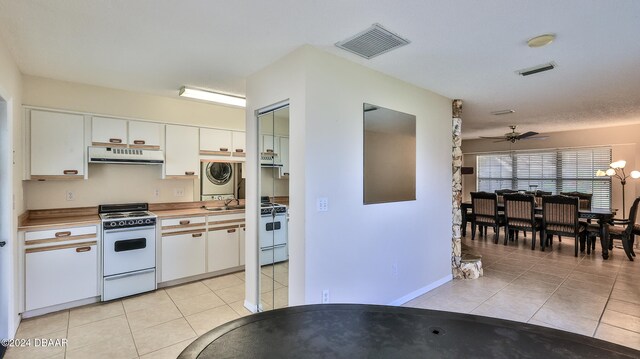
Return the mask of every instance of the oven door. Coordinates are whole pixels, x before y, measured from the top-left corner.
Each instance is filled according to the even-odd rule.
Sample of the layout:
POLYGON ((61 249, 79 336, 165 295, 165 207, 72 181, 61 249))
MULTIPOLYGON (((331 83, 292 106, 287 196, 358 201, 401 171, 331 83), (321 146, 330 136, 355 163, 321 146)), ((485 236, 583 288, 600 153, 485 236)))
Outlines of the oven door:
POLYGON ((132 228, 103 230, 103 275, 106 276, 136 271, 155 267, 155 262, 156 252, 155 247, 156 231, 155 226, 145 226, 132 228))
POLYGON ((260 221, 259 237, 260 241, 260 248, 262 249, 287 244, 287 221, 286 214, 279 214, 275 216, 275 218, 270 215, 265 215, 261 216, 260 221))

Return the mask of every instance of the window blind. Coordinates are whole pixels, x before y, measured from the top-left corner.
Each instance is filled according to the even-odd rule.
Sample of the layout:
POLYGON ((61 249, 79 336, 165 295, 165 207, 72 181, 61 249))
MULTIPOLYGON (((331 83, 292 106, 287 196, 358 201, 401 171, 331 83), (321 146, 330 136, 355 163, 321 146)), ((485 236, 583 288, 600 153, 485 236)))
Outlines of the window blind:
POLYGON ((606 170, 611 162, 611 147, 598 147, 596 148, 563 149, 536 151, 515 151, 508 153, 498 153, 481 155, 477 155, 477 187, 479 191, 493 192, 497 189, 534 190, 548 191, 554 194, 576 191, 593 194, 592 203, 592 208, 611 208, 611 177, 595 177, 596 170, 606 170))

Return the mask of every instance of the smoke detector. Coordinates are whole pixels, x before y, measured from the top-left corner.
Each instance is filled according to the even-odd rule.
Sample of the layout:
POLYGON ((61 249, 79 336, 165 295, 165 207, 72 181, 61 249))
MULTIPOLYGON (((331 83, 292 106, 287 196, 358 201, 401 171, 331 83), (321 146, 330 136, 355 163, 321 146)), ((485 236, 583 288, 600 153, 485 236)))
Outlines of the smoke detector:
POLYGON ((369 28, 345 40, 336 43, 335 45, 340 48, 353 53, 367 59, 372 58, 410 43, 410 41, 395 34, 384 28, 379 24, 375 23, 369 28))

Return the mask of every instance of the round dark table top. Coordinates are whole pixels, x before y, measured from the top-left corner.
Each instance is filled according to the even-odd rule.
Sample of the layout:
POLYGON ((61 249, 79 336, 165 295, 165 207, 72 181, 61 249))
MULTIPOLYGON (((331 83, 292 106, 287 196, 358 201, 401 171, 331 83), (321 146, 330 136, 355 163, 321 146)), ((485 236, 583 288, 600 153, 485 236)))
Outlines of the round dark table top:
POLYGON ((574 358, 640 358, 640 351, 582 335, 524 323, 466 314, 402 307, 350 304, 325 304, 293 307, 258 313, 229 322, 206 333, 191 344, 180 354, 179 359, 212 358, 349 358, 574 358))

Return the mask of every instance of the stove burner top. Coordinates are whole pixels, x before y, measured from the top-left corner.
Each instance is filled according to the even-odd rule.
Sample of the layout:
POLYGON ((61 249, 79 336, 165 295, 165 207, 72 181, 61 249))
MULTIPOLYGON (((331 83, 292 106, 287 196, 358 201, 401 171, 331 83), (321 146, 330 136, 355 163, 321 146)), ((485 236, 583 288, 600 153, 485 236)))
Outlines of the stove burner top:
POLYGON ((146 216, 150 215, 150 213, 145 211, 139 211, 137 212, 129 212, 128 215, 130 217, 139 217, 146 216))

